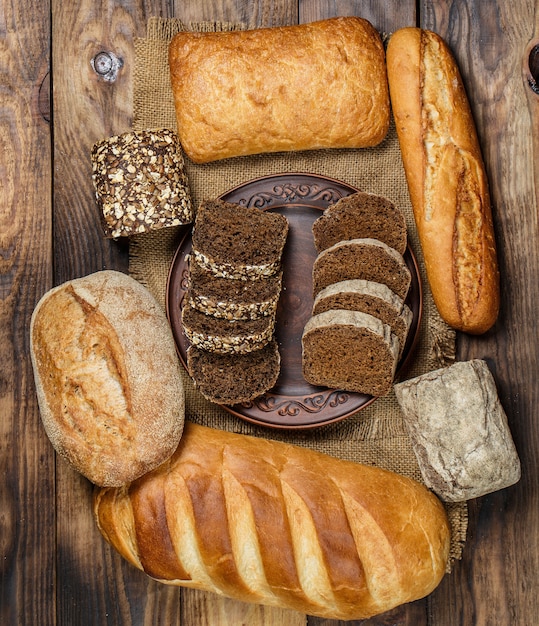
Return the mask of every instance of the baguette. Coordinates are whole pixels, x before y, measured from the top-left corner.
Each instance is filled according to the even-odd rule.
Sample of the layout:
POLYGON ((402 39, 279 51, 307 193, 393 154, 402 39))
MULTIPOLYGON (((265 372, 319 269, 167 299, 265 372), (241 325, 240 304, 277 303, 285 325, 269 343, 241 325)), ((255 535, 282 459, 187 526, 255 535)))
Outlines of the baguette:
POLYGON ((105 539, 129 562, 160 582, 211 591, 244 601, 283 607, 332 619, 362 619, 425 596, 437 586, 446 571, 450 536, 446 513, 439 500, 419 483, 382 469, 339 460, 308 449, 277 442, 211 429, 188 422, 176 453, 156 471, 121 489, 105 488, 94 492, 94 510, 97 524, 105 539))
POLYGON ((258 153, 325 148, 359 148, 376 145, 385 138, 389 126, 390 112, 384 50, 380 35, 368 21, 355 17, 340 17, 306 24, 240 31, 202 33, 182 32, 174 36, 169 47, 169 63, 179 136, 185 152, 193 162, 203 163, 220 159, 258 153))
POLYGON ((31 356, 40 411, 44 428, 56 451, 78 471, 95 484, 103 486, 118 486, 129 482, 158 466, 174 452, 182 434, 184 419, 184 394, 180 368, 173 337, 164 312, 149 291, 135 280, 119 272, 106 270, 67 282, 49 291, 41 298, 32 315, 30 333, 31 356))
POLYGON ((446 43, 436 33, 411 27, 396 31, 390 38, 387 50, 387 68, 392 106, 414 214, 433 298, 441 316, 452 328, 473 334, 483 334, 495 324, 499 307, 499 277, 488 184, 473 118, 457 65, 446 43))

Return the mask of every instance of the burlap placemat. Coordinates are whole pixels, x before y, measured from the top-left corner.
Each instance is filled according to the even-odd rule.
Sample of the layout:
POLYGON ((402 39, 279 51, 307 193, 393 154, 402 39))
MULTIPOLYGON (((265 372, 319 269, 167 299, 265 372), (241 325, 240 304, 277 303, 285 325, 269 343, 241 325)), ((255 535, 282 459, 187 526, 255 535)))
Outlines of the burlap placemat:
MULTIPOLYGON (((286 172, 304 172, 322 175, 341 180, 364 191, 384 195, 405 211, 411 246, 417 258, 423 283, 424 307, 419 339, 412 364, 404 376, 408 378, 453 362, 455 354, 455 335, 440 318, 434 305, 425 275, 424 265, 418 241, 395 129, 392 125, 388 136, 379 147, 363 150, 327 150, 242 157, 198 166, 186 159, 186 167, 195 208, 204 198, 214 198, 227 190, 257 177, 286 172)), ((394 393, 378 400, 344 421, 312 430, 300 431, 282 431, 259 427, 238 418, 204 399, 185 373, 187 419, 212 427, 281 440, 313 448, 340 458, 377 465, 420 480, 419 468, 394 393)), ((135 41, 136 61, 134 75, 134 130, 163 127, 177 130, 168 69, 168 43, 176 32, 187 29, 205 31, 240 29, 242 24, 202 23, 185 25, 177 19, 150 18, 146 37, 135 41)), ((149 288, 164 307, 168 274, 172 258, 179 242, 179 229, 165 229, 133 238, 130 248, 130 273, 149 288)), ((465 504, 450 504, 447 508, 452 528, 451 562, 461 556, 467 528, 467 508, 465 504)))

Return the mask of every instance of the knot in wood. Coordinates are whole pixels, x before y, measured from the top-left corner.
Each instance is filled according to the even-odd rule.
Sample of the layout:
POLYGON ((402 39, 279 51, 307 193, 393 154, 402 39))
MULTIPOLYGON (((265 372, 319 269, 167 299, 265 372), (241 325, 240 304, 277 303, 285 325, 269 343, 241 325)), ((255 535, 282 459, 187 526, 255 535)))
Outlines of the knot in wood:
POLYGON ((535 43, 531 49, 528 58, 528 83, 530 87, 534 93, 539 94, 539 43, 535 43))
POLYGON ((92 58, 91 63, 93 69, 100 77, 109 82, 114 82, 117 77, 119 69, 123 66, 123 61, 112 52, 110 51, 100 51, 92 58))

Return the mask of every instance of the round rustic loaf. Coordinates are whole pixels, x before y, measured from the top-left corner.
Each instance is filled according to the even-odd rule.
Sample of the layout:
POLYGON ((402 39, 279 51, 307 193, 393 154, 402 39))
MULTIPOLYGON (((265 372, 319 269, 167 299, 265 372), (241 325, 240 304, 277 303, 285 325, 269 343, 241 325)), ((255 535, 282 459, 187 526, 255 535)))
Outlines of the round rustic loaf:
POLYGON ((119 272, 106 270, 67 282, 47 292, 38 303, 32 316, 30 332, 32 361, 40 411, 44 428, 56 451, 92 482, 101 486, 121 486, 145 474, 169 458, 179 444, 184 422, 184 394, 179 363, 171 331, 163 311, 149 291, 135 280, 119 272))

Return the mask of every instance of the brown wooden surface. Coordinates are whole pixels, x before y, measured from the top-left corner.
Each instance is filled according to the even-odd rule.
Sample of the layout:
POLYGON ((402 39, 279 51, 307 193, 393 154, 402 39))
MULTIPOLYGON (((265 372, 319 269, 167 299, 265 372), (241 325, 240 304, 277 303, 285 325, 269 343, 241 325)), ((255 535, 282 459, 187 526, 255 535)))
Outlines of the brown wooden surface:
POLYGON ((491 185, 502 278, 502 310, 496 327, 482 338, 459 337, 459 358, 485 357, 492 368, 522 462, 523 476, 519 485, 470 502, 470 526, 463 558, 430 597, 362 623, 423 626, 494 624, 530 626, 537 623, 539 548, 538 456, 539 436, 536 415, 539 404, 539 332, 536 326, 539 292, 538 201, 533 181, 539 164, 539 96, 530 92, 522 65, 533 36, 539 36, 538 0, 454 0, 339 0, 205 0, 166 1, 150 0, 52 1, 1 0, 0 183, 0 335, 0 624, 159 624, 189 626, 251 625, 334 626, 339 623, 225 600, 205 593, 168 587, 153 582, 124 562, 105 545, 94 526, 89 504, 91 486, 55 457, 39 419, 28 349, 28 323, 36 300, 54 284, 104 268, 127 270, 128 247, 104 240, 99 233, 90 178, 89 149, 95 140, 130 128, 132 113, 133 37, 144 34, 148 16, 178 16, 187 21, 214 20, 240 21, 251 27, 310 21, 335 15, 360 14, 385 33, 406 25, 420 24, 441 34, 453 49, 462 71, 478 126, 491 185), (92 68, 91 59, 100 51, 113 52, 123 63, 114 82, 101 79, 92 68))

